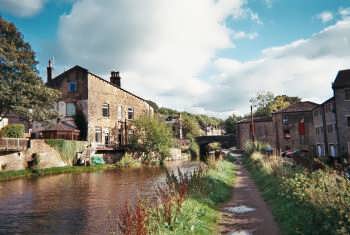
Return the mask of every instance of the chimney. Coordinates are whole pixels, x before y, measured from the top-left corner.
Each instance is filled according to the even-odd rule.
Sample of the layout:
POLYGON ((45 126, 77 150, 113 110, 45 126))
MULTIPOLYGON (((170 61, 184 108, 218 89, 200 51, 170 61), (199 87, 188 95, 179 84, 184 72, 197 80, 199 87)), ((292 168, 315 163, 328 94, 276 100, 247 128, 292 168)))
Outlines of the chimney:
POLYGON ((118 71, 117 72, 115 71, 111 71, 111 75, 110 80, 111 84, 113 84, 115 86, 120 88, 121 86, 121 78, 118 71))
POLYGON ((48 83, 52 81, 52 65, 51 60, 50 58, 48 62, 47 73, 47 81, 48 83))

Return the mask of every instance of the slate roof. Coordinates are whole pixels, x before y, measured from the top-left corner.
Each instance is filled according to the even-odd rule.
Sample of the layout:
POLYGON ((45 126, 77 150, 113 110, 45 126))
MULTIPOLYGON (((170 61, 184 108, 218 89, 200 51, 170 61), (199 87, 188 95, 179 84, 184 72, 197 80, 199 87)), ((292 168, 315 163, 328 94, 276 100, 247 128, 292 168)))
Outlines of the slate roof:
POLYGON ((348 70, 343 70, 339 71, 334 82, 333 81, 332 87, 333 89, 338 88, 350 87, 350 69, 346 69, 348 70))
POLYGON ((44 131, 75 131, 79 132, 78 128, 73 124, 63 121, 59 121, 59 122, 53 125, 48 127, 47 129, 46 127, 44 131))
POLYGON ((317 108, 318 104, 310 101, 303 101, 291 105, 286 108, 274 113, 297 112, 303 112, 312 111, 316 106, 317 108))

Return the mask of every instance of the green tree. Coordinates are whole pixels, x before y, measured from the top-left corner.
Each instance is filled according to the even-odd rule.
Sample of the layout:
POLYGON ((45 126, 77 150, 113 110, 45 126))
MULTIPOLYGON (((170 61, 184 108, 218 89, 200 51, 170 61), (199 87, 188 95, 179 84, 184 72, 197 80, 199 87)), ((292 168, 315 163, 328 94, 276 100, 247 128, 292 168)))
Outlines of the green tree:
POLYGON ((227 118, 224 123, 224 127, 226 131, 226 133, 232 134, 236 134, 236 126, 238 121, 242 119, 241 117, 237 116, 234 114, 233 114, 227 118))
POLYGON ((29 44, 24 41, 22 35, 13 24, 0 17, 0 119, 10 113, 14 113, 27 120, 36 120, 40 121, 53 118, 57 115, 52 106, 60 94, 56 91, 45 86, 45 85, 38 75, 38 72, 36 68, 37 62, 35 59, 35 54, 32 50, 29 44))
POLYGON ((255 114, 256 115, 262 116, 265 115, 269 115, 271 114, 270 105, 271 103, 274 99, 274 95, 272 92, 266 91, 268 92, 261 92, 256 95, 256 97, 250 99, 250 102, 252 106, 256 109, 255 114))
MULTIPOLYGON (((161 122, 158 118, 154 118, 146 116, 142 116, 136 119, 134 123, 136 128, 136 132, 131 140, 132 147, 136 150, 145 153, 147 158, 151 157, 152 155, 158 158, 158 160, 162 161, 169 155, 169 151, 173 144, 173 140, 172 133, 171 129, 163 122, 161 122)), ((150 159, 144 159, 147 160, 152 160, 150 159)))
POLYGON ((299 97, 293 97, 285 95, 280 95, 276 96, 271 92, 262 92, 257 94, 254 98, 250 99, 250 102, 256 110, 254 114, 260 116, 269 116, 273 113, 271 112, 276 112, 286 108, 292 104, 302 101, 299 97))
POLYGON ((183 132, 184 136, 185 136, 188 138, 199 136, 201 133, 201 129, 199 124, 197 120, 194 116, 190 115, 187 113, 183 113, 181 117, 183 132))

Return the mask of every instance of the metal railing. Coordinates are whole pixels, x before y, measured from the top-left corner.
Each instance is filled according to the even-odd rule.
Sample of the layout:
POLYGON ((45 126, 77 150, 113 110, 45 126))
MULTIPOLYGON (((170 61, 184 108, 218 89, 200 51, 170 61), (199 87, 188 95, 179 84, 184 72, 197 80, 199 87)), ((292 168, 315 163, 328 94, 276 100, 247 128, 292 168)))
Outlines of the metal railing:
POLYGON ((29 140, 24 138, 0 138, 0 151, 22 151, 27 149, 29 140))

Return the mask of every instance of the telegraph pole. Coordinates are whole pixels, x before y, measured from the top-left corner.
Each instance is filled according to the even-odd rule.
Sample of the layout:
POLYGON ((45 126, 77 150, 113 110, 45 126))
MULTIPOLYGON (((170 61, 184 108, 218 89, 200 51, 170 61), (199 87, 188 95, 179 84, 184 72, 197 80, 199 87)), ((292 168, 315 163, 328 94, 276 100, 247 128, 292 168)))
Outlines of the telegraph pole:
POLYGON ((251 104, 251 134, 252 142, 255 143, 255 129, 254 122, 253 111, 253 107, 251 104))

